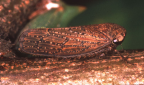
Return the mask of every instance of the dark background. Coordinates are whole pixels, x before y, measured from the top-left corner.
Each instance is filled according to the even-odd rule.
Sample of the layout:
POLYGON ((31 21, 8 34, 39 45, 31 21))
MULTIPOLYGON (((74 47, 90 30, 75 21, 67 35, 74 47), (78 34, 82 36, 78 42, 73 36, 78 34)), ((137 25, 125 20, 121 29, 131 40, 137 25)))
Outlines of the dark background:
POLYGON ((98 1, 98 0, 96 1, 92 1, 87 5, 88 9, 74 18, 73 18, 69 24, 70 26, 73 25, 78 25, 93 24, 97 23, 96 24, 109 22, 112 23, 116 23, 122 26, 127 30, 127 34, 125 39, 122 45, 124 49, 144 49, 144 15, 144 10, 143 12, 144 6, 144 1, 128 0, 104 0, 98 1))
MULTIPOLYGON (((127 31, 127 33, 124 41, 122 44, 123 48, 125 49, 144 49, 144 28, 143 22, 144 24, 144 10, 143 12, 144 5, 144 1, 128 0, 89 0, 91 1, 83 0, 62 0, 69 5, 64 5, 64 11, 60 12, 55 11, 57 10, 52 10, 48 12, 45 14, 39 16, 32 21, 37 21, 37 22, 33 28, 46 27, 50 28, 53 27, 58 27, 58 23, 60 25, 59 27, 73 26, 86 25, 94 24, 107 23, 115 23, 120 25, 124 27, 127 31), (77 11, 79 10, 78 6, 83 6, 87 9, 82 12, 77 11), (52 24, 48 24, 50 21, 51 23, 52 24), (45 25, 45 23, 46 23, 49 25, 45 25), (49 22, 47 22, 48 20, 49 22)), ((123 49, 119 45, 118 49, 123 49)))

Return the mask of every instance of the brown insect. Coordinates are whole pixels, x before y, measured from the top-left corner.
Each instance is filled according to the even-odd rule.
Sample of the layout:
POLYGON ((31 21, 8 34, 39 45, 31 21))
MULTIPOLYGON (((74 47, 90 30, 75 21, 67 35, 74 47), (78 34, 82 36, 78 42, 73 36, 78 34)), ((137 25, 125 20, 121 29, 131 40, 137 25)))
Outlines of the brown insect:
POLYGON ((81 26, 70 27, 60 28, 49 28, 29 29, 25 31, 20 35, 19 40, 19 45, 20 51, 30 54, 35 55, 43 56, 62 57, 74 57, 81 56, 79 57, 86 56, 90 56, 104 53, 109 51, 113 51, 119 44, 121 44, 124 39, 126 34, 126 30, 122 27, 116 24, 109 23, 106 23, 102 24, 91 25, 81 26))

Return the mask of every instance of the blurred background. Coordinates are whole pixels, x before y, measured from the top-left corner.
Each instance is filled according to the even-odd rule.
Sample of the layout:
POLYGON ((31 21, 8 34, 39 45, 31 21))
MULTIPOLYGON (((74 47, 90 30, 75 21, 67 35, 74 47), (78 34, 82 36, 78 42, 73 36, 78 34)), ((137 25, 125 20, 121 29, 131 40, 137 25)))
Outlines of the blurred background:
POLYGON ((88 4, 87 5, 87 9, 78 15, 73 18, 69 23, 68 26, 80 25, 93 24, 105 23, 109 22, 110 23, 114 23, 118 24, 122 26, 127 30, 127 34, 125 39, 122 45, 124 49, 144 49, 144 30, 144 10, 143 12, 144 5, 144 1, 128 0, 96 0, 98 1, 93 1, 88 4))
MULTIPOLYGON (((75 26, 84 25, 98 24, 103 23, 115 23, 120 25, 124 27, 127 31, 127 33, 124 42, 122 43, 123 49, 144 49, 144 28, 144 10, 143 12, 144 4, 143 6, 144 2, 143 0, 139 1, 133 0, 11 0, 13 1, 7 0, 4 0, 0 1, 0 31, 0 41, 5 43, 6 44, 1 44, 1 48, 0 52, 4 52, 9 51, 9 48, 11 48, 20 33, 25 29, 38 28, 42 28, 42 27, 46 28, 61 27, 75 26)), ((116 49, 122 49, 121 45, 116 49)))
MULTIPOLYGON (((143 12, 144 4, 143 6, 144 1, 126 0, 89 0, 91 1, 83 0, 61 0, 66 3, 58 3, 63 7, 58 7, 57 9, 53 9, 42 15, 38 16, 33 20, 31 25, 28 27, 32 26, 31 28, 47 27, 51 28, 52 27, 63 27, 72 26, 87 25, 105 23, 114 23, 118 24, 122 26, 127 30, 127 34, 125 39, 122 45, 124 49, 143 49, 144 47, 144 37, 143 39, 144 33, 143 34, 144 28, 144 24, 143 26, 144 20, 144 10, 143 12), (33 27, 32 25, 33 23, 33 27)), ((119 45, 118 49, 122 49, 119 45)))

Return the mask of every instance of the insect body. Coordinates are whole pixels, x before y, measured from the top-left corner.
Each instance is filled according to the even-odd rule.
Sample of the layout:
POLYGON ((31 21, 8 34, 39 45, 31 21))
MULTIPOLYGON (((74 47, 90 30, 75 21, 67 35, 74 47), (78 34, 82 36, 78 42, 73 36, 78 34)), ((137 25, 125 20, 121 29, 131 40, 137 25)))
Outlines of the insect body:
POLYGON ((122 43, 126 34, 126 30, 122 27, 116 24, 109 23, 106 23, 102 24, 91 25, 81 26, 70 27, 60 28, 47 28, 41 29, 43 28, 35 29, 29 29, 21 33, 20 37, 19 38, 19 45, 20 51, 30 54, 42 56, 64 57, 89 56, 95 55, 96 54, 100 54, 104 52, 110 51, 114 49, 120 44, 122 43))

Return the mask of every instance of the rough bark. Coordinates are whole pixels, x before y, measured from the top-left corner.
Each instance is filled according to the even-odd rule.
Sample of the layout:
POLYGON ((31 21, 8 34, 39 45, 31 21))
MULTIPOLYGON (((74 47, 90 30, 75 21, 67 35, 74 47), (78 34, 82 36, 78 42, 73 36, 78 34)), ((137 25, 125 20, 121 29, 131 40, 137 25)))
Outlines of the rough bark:
POLYGON ((0 63, 1 67, 0 75, 1 77, 1 84, 26 84, 24 85, 31 84, 42 84, 40 85, 49 84, 67 84, 65 85, 72 84, 84 84, 82 85, 89 84, 129 84, 137 84, 135 83, 143 84, 144 80, 144 71, 143 69, 144 65, 143 60, 144 62, 144 51, 138 51, 134 50, 136 51, 128 51, 122 52, 120 53, 126 57, 130 57, 128 59, 129 63, 124 62, 118 54, 112 54, 112 56, 106 56, 111 58, 107 59, 98 59, 94 58, 88 59, 87 58, 81 59, 66 59, 46 58, 32 58, 26 59, 28 58, 20 59, 11 59, 13 60, 7 59, 1 59, 0 63))

